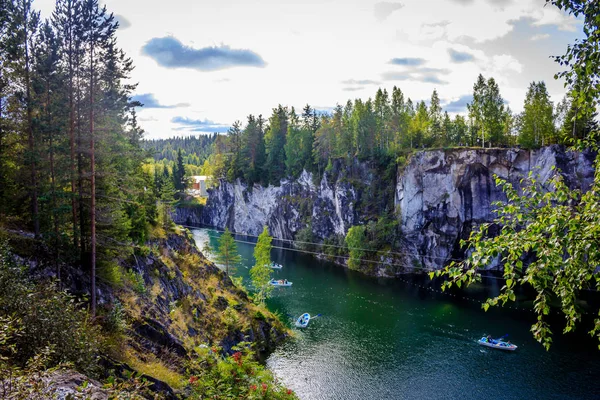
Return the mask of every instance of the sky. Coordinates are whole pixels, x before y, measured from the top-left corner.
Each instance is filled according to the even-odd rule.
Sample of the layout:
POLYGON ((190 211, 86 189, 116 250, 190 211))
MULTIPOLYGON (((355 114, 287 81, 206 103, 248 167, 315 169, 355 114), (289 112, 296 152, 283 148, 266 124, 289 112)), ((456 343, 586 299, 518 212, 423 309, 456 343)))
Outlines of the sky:
MULTIPOLYGON (((549 56, 564 54, 568 44, 583 36, 581 21, 560 12, 543 0, 402 0, 398 1, 358 0, 104 0, 108 10, 114 13, 121 25, 117 34, 119 44, 134 61, 133 81, 138 83, 134 98, 146 105, 137 111, 147 139, 225 132, 237 119, 244 123, 249 114, 268 116, 278 104, 300 109, 306 104, 325 112, 349 99, 374 97, 378 87, 390 90, 397 85, 412 101, 428 100, 436 88, 444 108, 451 114, 465 113, 477 76, 494 77, 499 84, 502 95, 514 113, 522 111, 525 94, 530 81, 545 81, 554 102, 559 102, 565 93, 564 84, 553 77, 561 68, 549 56)), ((55 0, 36 0, 34 4, 47 17, 52 11, 55 0)))

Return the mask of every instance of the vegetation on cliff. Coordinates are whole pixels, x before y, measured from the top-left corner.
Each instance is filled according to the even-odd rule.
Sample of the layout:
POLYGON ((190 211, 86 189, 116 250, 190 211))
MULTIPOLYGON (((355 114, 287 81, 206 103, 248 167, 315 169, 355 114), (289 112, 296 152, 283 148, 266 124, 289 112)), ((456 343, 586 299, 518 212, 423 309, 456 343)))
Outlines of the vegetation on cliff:
MULTIPOLYGON (((558 173, 543 187, 533 173, 527 178, 522 193, 515 190, 511 184, 497 178, 497 183, 503 187, 508 199, 506 204, 498 203, 497 217, 493 224, 485 224, 472 233, 468 241, 461 244, 470 246, 470 256, 463 262, 453 263, 442 273, 450 278, 444 286, 470 284, 478 279, 477 269, 485 267, 496 260, 503 267, 505 282, 500 295, 489 300, 483 305, 484 309, 515 300, 515 286, 526 285, 533 287, 537 295, 534 306, 538 321, 531 327, 534 337, 549 349, 552 342, 552 332, 547 321, 552 302, 556 301, 566 320, 564 333, 572 331, 581 323, 583 311, 578 303, 580 292, 586 290, 600 290, 600 250, 598 246, 600 197, 600 155, 595 162, 596 170, 592 187, 586 192, 569 190, 558 173), (498 234, 490 238, 490 232, 492 225, 501 227, 498 234)), ((600 40, 600 5, 596 2, 583 2, 564 0, 547 1, 584 20, 585 38, 569 47, 566 54, 556 59, 568 70, 558 74, 567 78, 568 83, 575 85, 572 96, 576 101, 577 106, 572 118, 565 122, 576 128, 579 118, 594 113, 600 102, 600 54, 598 47, 600 40)), ((575 141, 582 147, 591 147, 597 151, 598 128, 595 124, 588 137, 575 141)), ((589 333, 600 340, 600 310, 599 309, 589 333)))
POLYGON ((177 192, 184 190, 184 155, 179 151, 174 167, 153 168, 145 163, 147 155, 140 143, 144 131, 138 126, 135 108, 141 105, 131 97, 136 86, 129 81, 133 63, 118 46, 116 18, 96 0, 57 0, 52 17, 43 22, 32 0, 0 1, 0 344, 0 391, 11 399, 42 394, 51 384, 47 379, 57 367, 74 369, 112 386, 142 394, 142 385, 168 399, 185 388, 190 392, 205 381, 190 380, 190 376, 218 379, 237 352, 243 352, 241 368, 254 374, 243 381, 233 378, 220 387, 224 392, 240 390, 239 385, 268 385, 270 389, 264 398, 290 397, 254 359, 253 353, 267 352, 287 335, 285 327, 265 309, 254 304, 244 289, 234 285, 229 277, 204 258, 187 235, 172 224, 169 213, 177 192), (211 363, 201 360, 197 348, 214 347, 211 363), (30 385, 36 375, 39 385, 30 385))

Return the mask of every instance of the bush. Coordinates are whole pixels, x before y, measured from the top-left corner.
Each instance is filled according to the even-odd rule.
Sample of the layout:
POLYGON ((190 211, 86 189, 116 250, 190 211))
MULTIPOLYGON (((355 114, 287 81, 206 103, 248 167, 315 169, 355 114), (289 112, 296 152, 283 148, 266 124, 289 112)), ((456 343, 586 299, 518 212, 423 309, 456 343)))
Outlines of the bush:
MULTIPOLYGON (((0 347, 0 356, 5 356, 9 363, 21 367, 43 354, 47 360, 47 366, 51 367, 63 363, 71 363, 77 370, 90 375, 95 375, 97 371, 97 357, 102 346, 98 328, 90 323, 89 315, 80 302, 72 296, 60 291, 52 284, 35 284, 28 280, 23 268, 15 264, 6 243, 0 243, 0 319, 11 318, 12 322, 10 330, 18 330, 18 335, 11 335, 10 344, 0 347)), ((6 324, 2 324, 0 330, 8 329, 6 324)))
POLYGON ((145 283, 142 275, 138 273, 133 270, 128 270, 127 274, 127 278, 132 288, 137 294, 142 295, 146 294, 147 290, 146 289, 145 283))
POLYGON ((267 399, 272 400, 297 399, 294 393, 277 382, 270 371, 255 361, 254 354, 245 347, 233 347, 235 353, 231 356, 223 357, 219 354, 218 349, 209 349, 205 347, 196 348, 198 358, 191 362, 190 371, 197 371, 198 375, 192 375, 189 380, 192 391, 190 398, 195 399, 217 398, 222 399, 267 399))
POLYGON ((121 267, 117 264, 113 262, 101 262, 98 266, 97 272, 97 276, 99 280, 103 281, 112 287, 115 288, 121 287, 123 283, 123 275, 121 267))

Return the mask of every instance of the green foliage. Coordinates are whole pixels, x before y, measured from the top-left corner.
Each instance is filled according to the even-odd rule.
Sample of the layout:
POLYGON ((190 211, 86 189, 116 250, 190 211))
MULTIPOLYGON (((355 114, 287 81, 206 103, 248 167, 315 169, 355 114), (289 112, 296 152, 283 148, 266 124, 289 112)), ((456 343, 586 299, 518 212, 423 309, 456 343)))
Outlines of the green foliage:
POLYGON ((106 317, 106 321, 105 328, 108 332, 115 333, 122 333, 125 329, 127 325, 125 311, 121 302, 117 299, 113 303, 112 307, 106 317))
POLYGON ((551 142, 555 142, 554 109, 544 82, 532 82, 527 92, 524 105, 524 110, 520 117, 520 125, 519 144, 529 148, 543 146, 547 143, 551 142))
POLYGON ((117 263, 110 261, 112 262, 103 262, 98 265, 97 278, 102 281, 114 288, 117 288, 121 286, 123 282, 123 273, 121 267, 117 263))
POLYGON ((577 88, 572 95, 574 106, 579 116, 589 116, 594 114, 597 109, 600 98, 600 60, 598 56, 600 43, 600 3, 596 1, 552 0, 545 1, 552 4, 564 12, 583 20, 584 38, 575 40, 573 44, 569 45, 565 55, 554 57, 559 64, 567 69, 559 73, 554 77, 566 79, 566 86, 577 88))
POLYGON ((128 281, 135 293, 141 295, 145 295, 147 292, 143 276, 139 273, 131 269, 127 271, 126 277, 128 281))
POLYGON ((359 270, 361 263, 361 258, 363 257, 364 253, 363 249, 365 245, 365 233, 366 229, 365 226, 353 226, 348 230, 345 241, 349 251, 348 268, 355 270, 359 270))
POLYGON ((294 393, 279 384, 268 369, 256 362, 253 353, 245 347, 243 342, 238 347, 234 347, 235 354, 223 357, 214 349, 203 347, 196 348, 197 358, 190 363, 189 370, 198 372, 191 376, 189 380, 192 391, 191 399, 205 399, 209 398, 228 399, 269 399, 274 400, 297 399, 294 393))
POLYGON ((271 246, 272 238, 269 234, 266 225, 259 236, 254 251, 255 264, 250 271, 250 276, 252 280, 252 283, 256 291, 255 296, 256 303, 264 304, 265 300, 269 295, 274 287, 268 283, 271 279, 272 269, 270 268, 271 260, 271 256, 270 256, 272 245, 271 246))
POLYGON ((296 243, 295 244, 299 249, 307 251, 311 251, 311 252, 316 250, 315 246, 310 243, 314 243, 314 239, 312 229, 312 224, 310 224, 302 228, 296 233, 295 238, 296 243))
POLYGON ((98 367, 96 357, 101 352, 102 342, 97 327, 91 324, 89 316, 82 304, 73 297, 63 292, 59 292, 53 285, 44 284, 36 285, 29 281, 23 268, 15 264, 5 243, 0 243, 0 318, 11 320, 10 326, 0 324, 3 329, 18 333, 10 336, 8 346, 2 346, 1 354, 9 359, 11 364, 21 367, 25 366, 41 354, 45 354, 45 367, 51 367, 63 363, 72 363, 76 369, 87 374, 96 375, 98 367))
MULTIPOLYGON (((597 169, 593 186, 585 195, 577 190, 569 190, 558 173, 544 185, 531 174, 525 181, 523 193, 519 194, 510 184, 496 177, 497 184, 503 187, 508 199, 506 204, 496 203, 498 216, 493 222, 502 227, 500 235, 490 238, 487 233, 491 224, 486 224, 471 234, 468 242, 473 252, 464 262, 453 263, 442 272, 450 278, 443 287, 467 285, 479 279, 476 269, 486 267, 497 259, 503 267, 506 281, 499 296, 488 300, 484 305, 484 309, 515 300, 515 285, 528 285, 533 287, 537 294, 534 305, 538 320, 532 327, 533 336, 548 349, 552 341, 550 328, 546 320, 549 313, 551 300, 557 298, 566 320, 565 333, 573 330, 581 319, 582 311, 577 305, 578 293, 584 289, 600 289, 600 275, 597 270, 600 260, 600 249, 596 239, 600 233, 600 173, 597 169), (526 256, 534 259, 528 266, 524 261, 526 256), (555 191, 547 191, 543 189, 550 184, 555 191)), ((589 333, 600 338, 600 318, 597 318, 595 328, 589 333)))
POLYGON ((228 228, 227 227, 225 231, 219 238, 219 245, 216 256, 216 261, 221 264, 225 266, 225 272, 229 275, 235 271, 235 267, 241 262, 241 257, 238 252, 236 242, 228 228))

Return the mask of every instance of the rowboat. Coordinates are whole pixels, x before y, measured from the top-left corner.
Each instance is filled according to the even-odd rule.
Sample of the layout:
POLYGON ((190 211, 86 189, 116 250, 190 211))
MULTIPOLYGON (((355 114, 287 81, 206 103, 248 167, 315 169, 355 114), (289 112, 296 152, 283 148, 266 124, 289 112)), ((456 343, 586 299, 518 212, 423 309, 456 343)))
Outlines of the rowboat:
POLYGON ((292 286, 292 282, 288 281, 286 280, 288 279, 279 280, 271 279, 269 282, 270 285, 280 287, 288 287, 292 286))
POLYGON ((517 349, 519 347, 515 345, 504 341, 499 339, 495 339, 483 337, 477 341, 480 345, 501 350, 509 351, 513 351, 517 349))
POLYGON ((284 267, 281 265, 273 262, 270 264, 270 268, 275 269, 281 269, 284 267))
POLYGON ((295 323, 295 326, 299 328, 305 328, 308 326, 310 319, 311 319, 310 314, 306 313, 304 313, 299 317, 295 323))

